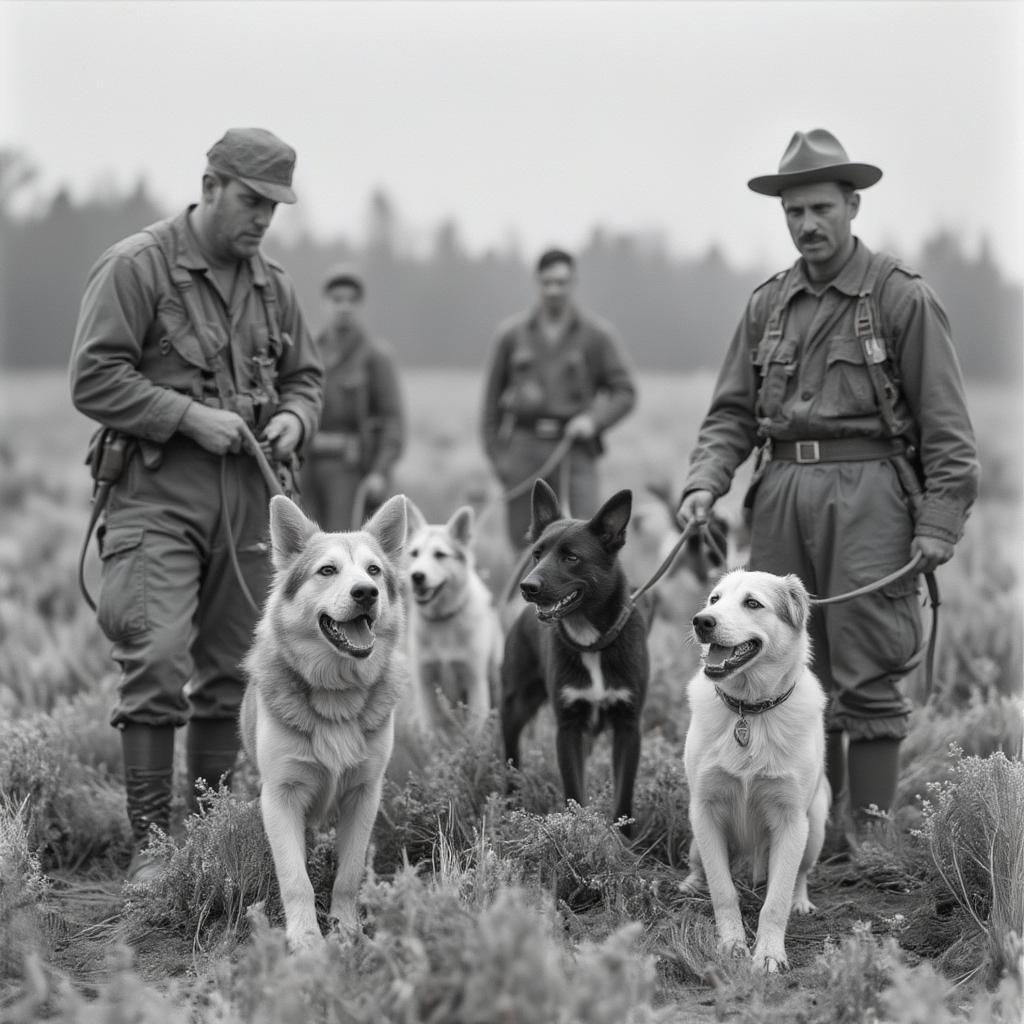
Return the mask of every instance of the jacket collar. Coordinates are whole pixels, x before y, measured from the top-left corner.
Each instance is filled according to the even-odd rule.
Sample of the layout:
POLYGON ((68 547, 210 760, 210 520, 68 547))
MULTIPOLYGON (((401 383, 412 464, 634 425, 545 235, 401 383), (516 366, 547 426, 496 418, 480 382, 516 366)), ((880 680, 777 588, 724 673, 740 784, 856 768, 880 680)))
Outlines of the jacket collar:
POLYGON ((797 260, 791 273, 785 297, 786 302, 799 291, 807 291, 813 294, 821 294, 829 288, 833 288, 848 296, 857 298, 871 259, 871 251, 858 238, 854 237, 854 249, 850 257, 834 279, 824 284, 813 282, 807 277, 805 264, 802 258, 797 260))
MULTIPOLYGON (((192 204, 171 220, 171 229, 174 235, 177 256, 176 263, 189 270, 209 272, 211 268, 203 254, 188 219, 190 212, 196 208, 198 204, 192 204)), ((258 256, 241 261, 248 264, 253 284, 258 287, 265 287, 268 282, 264 261, 258 256)))

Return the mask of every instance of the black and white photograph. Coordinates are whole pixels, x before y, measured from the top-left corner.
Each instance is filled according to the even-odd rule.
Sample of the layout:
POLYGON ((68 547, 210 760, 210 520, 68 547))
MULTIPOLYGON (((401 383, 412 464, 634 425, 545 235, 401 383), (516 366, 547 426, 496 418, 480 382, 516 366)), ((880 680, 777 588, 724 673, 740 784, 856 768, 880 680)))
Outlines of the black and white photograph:
POLYGON ((1021 1024, 1024 990, 1024 2, 973 0, 0 0, 0 1022, 75 1024, 1021 1024))

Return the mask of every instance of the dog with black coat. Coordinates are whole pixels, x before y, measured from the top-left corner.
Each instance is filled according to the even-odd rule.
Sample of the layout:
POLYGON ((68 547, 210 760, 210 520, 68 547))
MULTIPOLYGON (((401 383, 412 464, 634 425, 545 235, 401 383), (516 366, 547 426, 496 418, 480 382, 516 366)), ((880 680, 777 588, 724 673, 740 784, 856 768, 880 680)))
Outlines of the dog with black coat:
MULTIPOLYGON (((520 764, 519 740, 522 730, 548 698, 555 717, 557 759, 566 800, 585 803, 585 759, 593 738, 606 727, 611 729, 614 793, 614 819, 631 818, 633 789, 641 750, 640 720, 649 678, 647 635, 650 625, 649 602, 633 604, 618 553, 624 544, 632 505, 632 492, 623 489, 610 498, 589 521, 564 517, 556 495, 543 480, 536 480, 532 494, 532 520, 527 536, 532 545, 533 568, 519 584, 523 597, 531 604, 517 618, 506 639, 502 672, 502 730, 506 757, 515 768, 520 764)), ((628 823, 622 831, 633 834, 628 823)))

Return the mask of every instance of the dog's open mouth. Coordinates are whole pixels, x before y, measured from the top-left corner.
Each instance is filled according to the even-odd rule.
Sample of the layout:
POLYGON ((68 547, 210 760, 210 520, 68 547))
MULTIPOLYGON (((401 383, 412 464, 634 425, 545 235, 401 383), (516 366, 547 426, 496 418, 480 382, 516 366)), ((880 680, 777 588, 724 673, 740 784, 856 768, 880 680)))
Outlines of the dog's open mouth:
POLYGON ((704 671, 706 675, 712 678, 720 678, 738 670, 751 661, 761 650, 761 642, 755 639, 751 639, 733 647, 710 643, 704 659, 705 663, 704 671))
POLYGON ((342 622, 323 614, 318 618, 321 631, 331 644, 339 650, 357 658, 367 657, 373 650, 375 638, 372 619, 366 615, 359 615, 349 620, 342 622))
POLYGON ((577 589, 571 592, 554 603, 546 606, 537 605, 537 618, 544 622, 553 621, 561 618, 576 607, 582 598, 582 591, 577 589))
POLYGON ((434 587, 413 585, 413 597, 417 604, 426 604, 433 600, 441 591, 447 581, 445 579, 434 587))

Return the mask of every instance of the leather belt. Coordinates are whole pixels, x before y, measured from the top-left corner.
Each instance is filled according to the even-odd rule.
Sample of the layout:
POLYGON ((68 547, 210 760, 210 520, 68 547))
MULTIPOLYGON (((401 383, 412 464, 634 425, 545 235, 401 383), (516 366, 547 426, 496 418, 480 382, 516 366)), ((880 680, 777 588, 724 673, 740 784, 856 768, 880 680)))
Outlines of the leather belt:
POLYGON ((791 461, 800 464, 815 464, 825 462, 863 461, 882 460, 903 454, 907 448, 900 439, 849 438, 790 441, 771 440, 771 459, 781 461, 791 461))
POLYGON ((518 418, 515 422, 516 429, 527 430, 535 434, 538 438, 548 440, 558 440, 562 438, 566 421, 557 417, 538 417, 528 420, 518 418))

